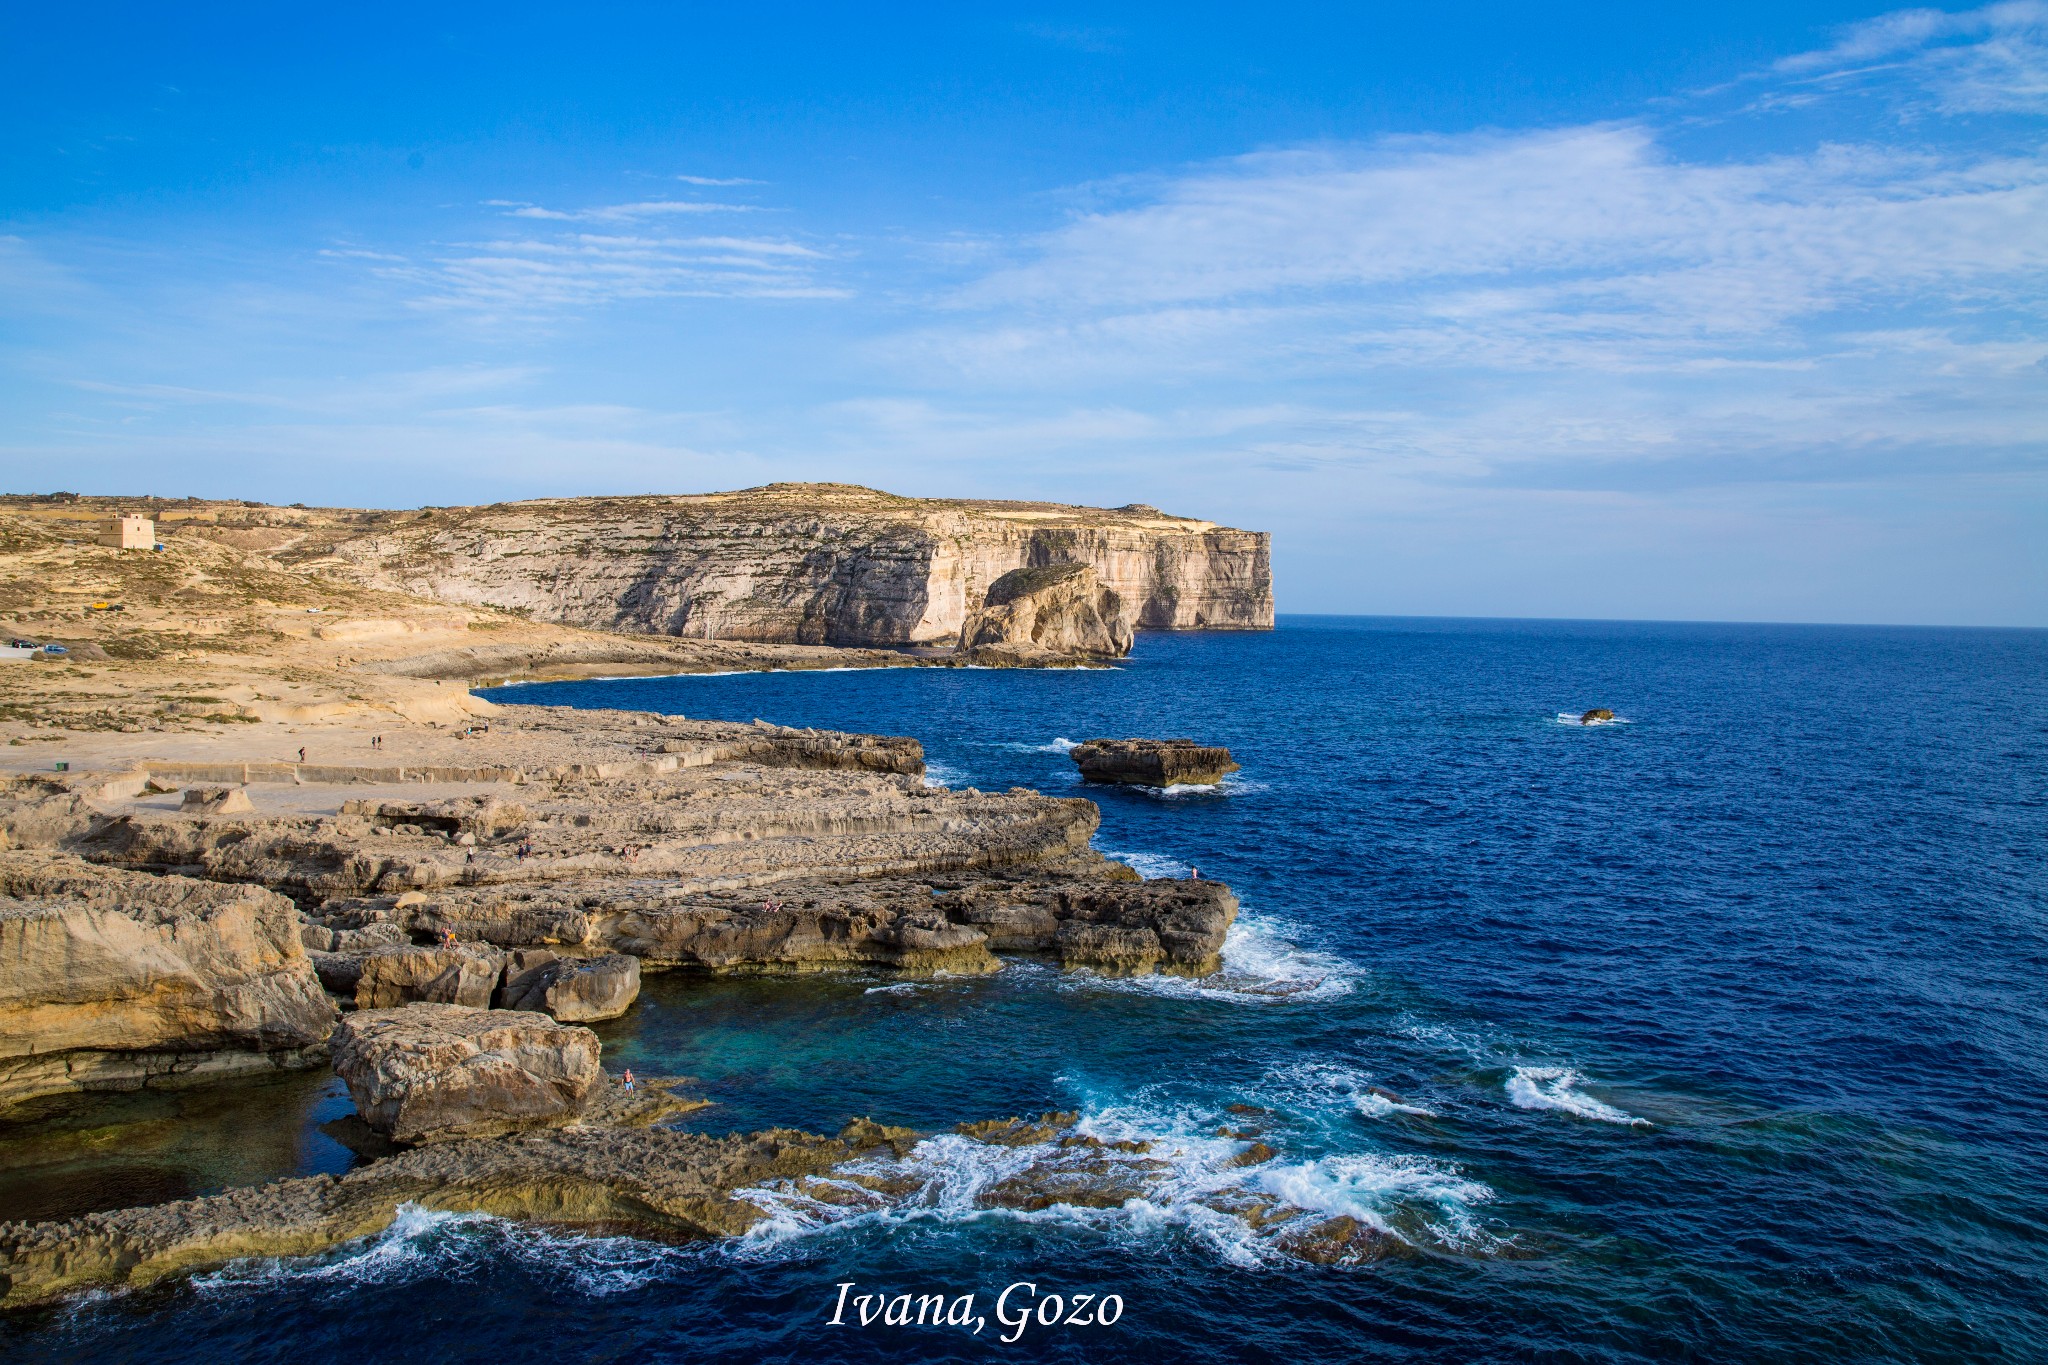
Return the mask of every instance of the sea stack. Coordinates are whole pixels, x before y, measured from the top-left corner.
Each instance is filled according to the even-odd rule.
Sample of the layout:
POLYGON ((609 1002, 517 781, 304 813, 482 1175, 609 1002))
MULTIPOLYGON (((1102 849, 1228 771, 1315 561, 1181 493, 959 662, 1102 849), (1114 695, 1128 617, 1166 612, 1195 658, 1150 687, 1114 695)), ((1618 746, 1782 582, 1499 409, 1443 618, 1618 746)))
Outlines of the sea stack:
POLYGON ((1100 583, 1093 567, 1075 561, 1017 569, 1003 575, 990 586, 983 605, 965 623, 956 657, 963 663, 998 667, 1042 667, 1127 657, 1135 637, 1122 597, 1100 583))
POLYGON ((1191 739, 1092 739, 1069 751, 1087 781, 1163 787, 1178 785, 1213 785, 1240 768, 1226 747, 1202 745, 1191 739))

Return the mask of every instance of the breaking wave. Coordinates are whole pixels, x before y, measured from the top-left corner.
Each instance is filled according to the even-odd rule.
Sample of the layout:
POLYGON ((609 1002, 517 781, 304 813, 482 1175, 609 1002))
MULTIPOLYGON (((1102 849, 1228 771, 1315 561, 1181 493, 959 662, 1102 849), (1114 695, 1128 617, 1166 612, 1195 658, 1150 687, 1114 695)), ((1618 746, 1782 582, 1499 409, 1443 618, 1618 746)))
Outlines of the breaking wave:
POLYGON ((200 1293, 246 1290, 287 1281, 297 1285, 329 1283, 340 1289, 405 1283, 421 1279, 456 1280, 495 1274, 508 1264, 537 1278, 555 1280, 588 1297, 603 1297, 633 1290, 669 1272, 694 1254, 689 1250, 627 1237, 574 1235, 478 1213, 448 1213, 405 1203, 385 1230, 315 1257, 244 1259, 192 1280, 200 1293))
POLYGON ((1398 1115, 1428 1118, 1440 1117, 1439 1113, 1375 1083, 1369 1075, 1341 1062, 1303 1062, 1273 1073, 1259 1088, 1260 1096, 1270 1096, 1275 1103, 1319 1110, 1336 1104, 1348 1113, 1370 1118, 1389 1118, 1398 1115))
POLYGON ((1269 784, 1255 779, 1248 779, 1237 773, 1233 773, 1212 784, 1179 784, 1163 787, 1133 785, 1125 789, 1158 799, 1175 800, 1194 798, 1249 795, 1269 790, 1269 784))
POLYGON ((1582 720, 1583 712, 1559 712, 1554 716, 1557 723, 1576 727, 1589 728, 1612 725, 1624 725, 1632 723, 1629 718, 1617 715, 1609 719, 1582 720))
POLYGON ((1190 877, 1194 869, 1191 865, 1173 857, 1156 853, 1098 849, 1104 856, 1124 863, 1147 879, 1178 879, 1190 877))
POLYGON ((951 787, 965 780, 966 774, 947 764, 927 758, 925 765, 924 785, 929 788, 951 787))
POLYGON ((1033 745, 1020 742, 1006 742, 998 746, 1012 752, 1050 754, 1064 754, 1079 746, 1078 742, 1064 737, 1055 737, 1050 743, 1033 745))
POLYGON ((1585 1094, 1577 1088, 1585 1079, 1571 1068, 1517 1066, 1505 1084, 1506 1093, 1517 1107, 1535 1110, 1554 1110, 1597 1121, 1623 1125, 1650 1126, 1648 1121, 1585 1094))
POLYGON ((1351 1152, 1296 1160, 1258 1141, 1258 1132, 1217 1127, 1221 1114, 1190 1108, 1167 1110, 1125 1103, 1014 1126, 979 1137, 955 1133, 925 1138, 902 1156, 879 1155, 841 1166, 829 1177, 778 1181, 740 1192, 768 1216, 727 1248, 736 1257, 780 1257, 824 1234, 1002 1220, 1070 1227, 1129 1243, 1172 1237, 1188 1240, 1230 1265, 1248 1268, 1297 1262, 1358 1263, 1411 1248, 1481 1254, 1503 1244, 1481 1228, 1474 1209, 1495 1197, 1492 1189, 1429 1157, 1351 1152))
POLYGON ((1226 936, 1221 952, 1222 966, 1211 975, 1195 978, 1159 973, 1141 976, 1111 977, 1080 971, 1066 973, 1059 984, 1068 988, 1101 988, 1181 998, 1263 1003, 1334 1000, 1350 993, 1356 986, 1356 968, 1336 956, 1301 947, 1288 936, 1299 931, 1289 922, 1256 913, 1241 913, 1226 936))

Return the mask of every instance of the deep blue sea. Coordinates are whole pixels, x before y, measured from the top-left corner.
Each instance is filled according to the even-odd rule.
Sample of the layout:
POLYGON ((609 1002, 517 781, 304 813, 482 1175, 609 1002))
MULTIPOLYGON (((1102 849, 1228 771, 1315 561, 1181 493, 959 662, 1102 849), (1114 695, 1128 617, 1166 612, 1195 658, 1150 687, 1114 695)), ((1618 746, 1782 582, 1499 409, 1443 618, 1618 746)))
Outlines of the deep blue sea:
MULTIPOLYGON (((607 1063, 703 1078, 711 1131, 786 1124, 830 1131, 856 1114, 923 1127, 1050 1109, 1080 1110, 1090 1131, 1156 1143, 1145 1196, 1118 1208, 996 1212, 973 1207, 991 1157, 940 1141, 903 1162, 924 1193, 887 1210, 850 1213, 787 1196, 759 1236, 683 1249, 432 1215, 315 1262, 251 1267, 0 1323, 7 1359, 599 1361, 1163 1360, 1940 1361, 2048 1359, 2048 632, 1300 617, 1271 634, 1146 634, 1124 667, 1072 672, 906 670, 629 680, 498 689, 495 701, 620 707, 918 736, 943 783, 1081 794, 1065 745, 1097 735, 1190 736, 1231 746, 1244 770, 1213 791, 1087 790, 1104 811, 1098 847, 1154 876, 1200 872, 1236 887, 1245 908, 1216 979, 1112 981, 1023 963, 981 980, 653 977, 632 1017, 604 1028, 607 1063), (860 1293, 975 1293, 984 1315, 1007 1285, 1121 1298, 1115 1325, 1009 1328, 829 1326, 840 1282, 860 1293), (1311 1265, 1193 1198, 1221 1181, 1392 1231, 1407 1253, 1349 1267, 1311 1265), (1235 1105, 1257 1107, 1272 1160, 1223 1172, 1235 1105), (1590 728, 1561 719, 1597 705, 1620 719, 1590 728)), ((321 1081, 292 1093, 301 1125, 337 1105, 321 1081)), ((299 1168, 333 1160, 309 1139, 299 1168)))

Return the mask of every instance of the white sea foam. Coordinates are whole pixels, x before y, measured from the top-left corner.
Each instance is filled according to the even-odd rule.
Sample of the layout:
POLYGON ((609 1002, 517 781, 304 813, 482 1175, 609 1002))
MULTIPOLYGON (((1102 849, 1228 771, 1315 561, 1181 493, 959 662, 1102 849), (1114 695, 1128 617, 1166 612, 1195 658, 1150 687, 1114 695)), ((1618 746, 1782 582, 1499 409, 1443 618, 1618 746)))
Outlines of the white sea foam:
POLYGON ((693 1254, 690 1250, 625 1237, 566 1234, 476 1213, 448 1213, 405 1203, 385 1230, 313 1258, 242 1259, 192 1281, 201 1293, 246 1289, 277 1281, 331 1283, 343 1287, 403 1283, 423 1278, 456 1280, 509 1261, 536 1275, 566 1280, 574 1290, 595 1298, 632 1290, 664 1274, 693 1254))
POLYGON ((1431 1118, 1441 1117, 1435 1110, 1407 1101, 1376 1085, 1369 1074, 1343 1063, 1324 1061, 1299 1063, 1273 1072, 1257 1088, 1258 1096, 1280 1106, 1322 1111, 1336 1105, 1346 1112, 1372 1118, 1389 1118, 1398 1115, 1431 1118))
POLYGON ((1159 799, 1172 800, 1202 797, 1245 796, 1269 790, 1269 784, 1234 773, 1225 775, 1219 782, 1206 784, 1184 783, 1162 787, 1134 785, 1126 789, 1159 799))
POLYGON ((1177 879, 1189 877, 1194 869, 1188 864, 1168 855, 1147 852, 1098 849, 1107 857, 1124 863, 1147 879, 1169 878, 1177 879))
POLYGON ((1331 1216, 1347 1216, 1410 1242, 1431 1241, 1450 1247, 1474 1246, 1485 1240, 1470 1209, 1495 1197, 1491 1188, 1427 1158, 1411 1155, 1363 1155, 1330 1156, 1293 1165, 1271 1164, 1256 1176, 1257 1187, 1292 1206, 1331 1216))
POLYGON ((1249 1267, 1288 1261, 1290 1238, 1340 1215, 1404 1241, 1443 1250, 1483 1249, 1494 1242, 1478 1228, 1471 1208, 1494 1197, 1491 1188, 1420 1156, 1348 1153, 1297 1160, 1255 1151, 1243 1140, 1217 1136, 1218 1113, 1129 1103, 1092 1108, 1073 1125, 1070 1134, 1112 1145, 1061 1145, 1058 1141, 1012 1147, 950 1134, 925 1139, 901 1159, 884 1154, 842 1166, 829 1181, 780 1181, 738 1192, 768 1215, 729 1249, 742 1258, 777 1258, 800 1250, 810 1239, 839 1232, 998 1220, 1083 1227, 1111 1240, 1129 1242, 1170 1234, 1185 1235, 1227 1263, 1249 1267), (1079 1201, 1019 1209, 1070 1191, 1079 1201))
POLYGON ((1290 937, 1300 930, 1284 920, 1242 911, 1226 936, 1221 952, 1221 968, 1206 976, 1193 978, 1163 973, 1135 976, 1106 976, 1082 970, 1066 972, 1057 981, 1063 989, 1101 989, 1188 999, 1203 999, 1255 1004, 1333 1000, 1355 989, 1357 969, 1336 956, 1301 947, 1290 937))
POLYGON ((1628 718, 1617 715, 1611 719, 1597 719, 1590 721, 1581 720, 1583 712, 1560 712, 1555 715, 1556 722, 1560 724, 1588 728, 1611 725, 1623 725, 1632 723, 1628 718))
POLYGON ((1524 1109, 1561 1111, 1583 1118, 1621 1125, 1650 1126, 1649 1121, 1632 1115, 1583 1093, 1577 1087, 1584 1083, 1584 1077, 1571 1068, 1517 1066, 1505 1084, 1506 1093, 1516 1106, 1524 1109))
POLYGON ((950 765, 927 758, 923 780, 926 787, 931 788, 951 787, 961 782, 966 775, 950 765))

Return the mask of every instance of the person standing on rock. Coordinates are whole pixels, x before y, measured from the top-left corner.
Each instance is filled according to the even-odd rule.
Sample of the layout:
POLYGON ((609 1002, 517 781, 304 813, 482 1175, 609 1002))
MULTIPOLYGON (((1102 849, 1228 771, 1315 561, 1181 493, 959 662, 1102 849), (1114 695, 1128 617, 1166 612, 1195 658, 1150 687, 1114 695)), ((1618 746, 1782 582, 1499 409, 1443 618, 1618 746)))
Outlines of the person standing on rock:
POLYGON ((635 1086, 635 1079, 632 1071, 629 1067, 624 1070, 621 1078, 624 1089, 630 1092, 634 1090, 635 1086))

